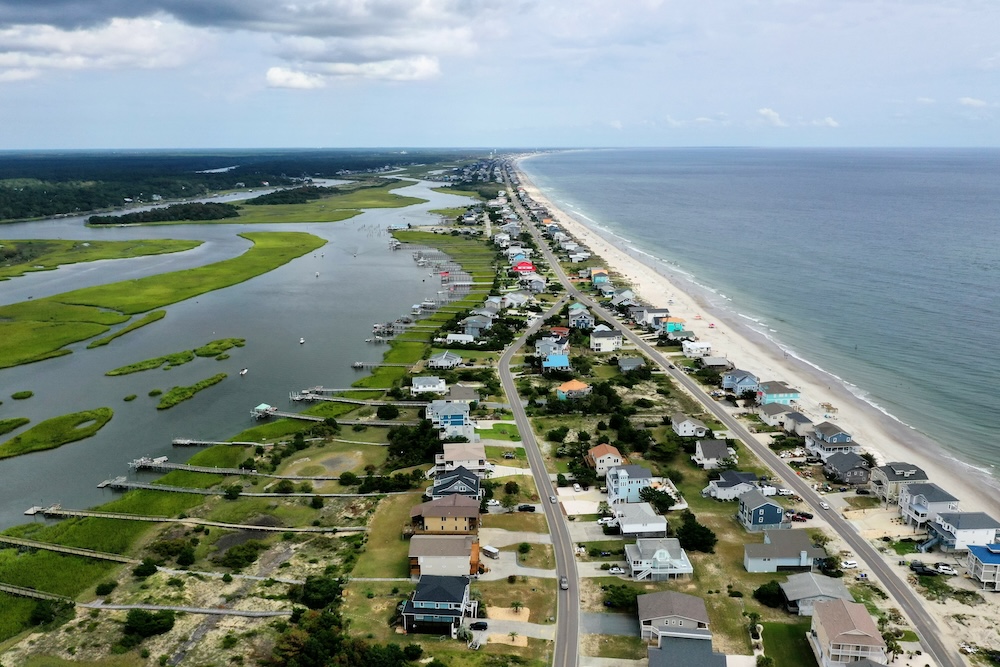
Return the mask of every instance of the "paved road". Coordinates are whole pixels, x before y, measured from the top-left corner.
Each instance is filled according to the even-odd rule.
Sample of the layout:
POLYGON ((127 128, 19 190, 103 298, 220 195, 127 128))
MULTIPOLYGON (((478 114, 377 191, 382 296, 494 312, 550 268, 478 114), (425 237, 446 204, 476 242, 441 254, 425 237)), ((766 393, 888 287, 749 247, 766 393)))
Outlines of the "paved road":
MULTIPOLYGON (((569 281, 547 243, 533 224, 527 223, 527 227, 553 270, 566 288, 570 296, 591 308, 592 312, 610 322, 618 323, 623 332, 623 336, 658 364, 679 384, 683 386, 729 429, 733 437, 741 440, 763 461, 782 478, 786 486, 790 487, 828 521, 832 527, 854 550, 855 554, 866 563, 887 588, 889 593, 912 621, 925 649, 940 667, 959 667, 967 664, 964 659, 953 650, 946 647, 937 634, 938 625, 916 594, 885 562, 872 546, 858 534, 850 524, 834 511, 820 509, 820 497, 798 476, 789 474, 789 468, 770 449, 756 440, 743 424, 738 421, 706 394, 703 389, 684 373, 679 371, 657 350, 630 329, 621 324, 616 314, 609 311, 575 288, 569 281)), ((522 428, 521 433, 530 433, 530 428, 522 428)))

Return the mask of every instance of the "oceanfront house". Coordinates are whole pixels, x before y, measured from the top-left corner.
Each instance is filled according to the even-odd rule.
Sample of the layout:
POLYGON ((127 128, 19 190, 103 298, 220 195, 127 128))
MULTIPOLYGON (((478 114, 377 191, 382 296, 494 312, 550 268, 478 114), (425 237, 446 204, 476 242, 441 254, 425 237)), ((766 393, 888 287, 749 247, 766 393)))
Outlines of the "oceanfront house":
POLYGON ((779 584, 786 602, 786 608, 790 613, 802 616, 813 616, 815 604, 819 602, 827 602, 840 599, 850 603, 855 601, 840 578, 834 578, 811 572, 805 572, 790 575, 786 582, 779 584))
POLYGON ((466 402, 455 402, 444 400, 435 400, 428 405, 425 411, 425 418, 430 421, 435 428, 439 429, 441 439, 463 437, 472 442, 479 441, 479 436, 475 430, 475 426, 471 419, 470 404, 466 402))
POLYGON ((615 291, 615 293, 611 298, 611 305, 617 308, 622 308, 635 305, 637 304, 636 297, 633 291, 628 288, 623 288, 615 291))
POLYGON ((825 550, 814 545, 807 531, 803 529, 793 529, 789 530, 764 531, 764 542, 744 545, 744 567, 748 573, 772 573, 780 571, 810 571, 827 556, 825 550))
POLYGON ((434 376, 419 376, 413 378, 410 390, 411 395, 418 395, 430 393, 437 394, 443 394, 447 392, 447 385, 444 379, 434 376))
POLYGON ((672 591, 665 591, 640 595, 636 599, 642 639, 648 641, 655 641, 658 645, 661 637, 674 637, 705 640, 711 641, 712 635, 709 629, 709 618, 704 601, 698 597, 672 591))
POLYGON ((726 461, 730 459, 735 459, 735 450, 727 445, 724 440, 697 440, 695 448, 695 454, 690 458, 694 463, 700 467, 707 470, 716 469, 726 461))
POLYGON ((445 442, 442 446, 443 452, 435 455, 435 464, 433 471, 435 475, 451 472, 460 467, 464 468, 476 474, 481 478, 485 477, 493 466, 487 462, 485 450, 485 446, 481 443, 445 442))
POLYGON ((563 336, 550 335, 538 339, 535 343, 535 352, 536 356, 543 357, 553 354, 568 355, 570 347, 568 338, 563 336))
POLYGON ((600 284, 610 282, 610 277, 608 271, 602 267, 592 267, 590 270, 590 280, 592 285, 596 286, 600 284))
POLYGON ((725 390, 730 391, 738 397, 747 392, 751 392, 755 395, 759 387, 759 378, 754 374, 744 370, 738 369, 733 369, 725 372, 722 376, 721 387, 725 390))
POLYGON ((572 369, 568 354, 561 354, 551 353, 542 358, 542 373, 557 371, 568 372, 572 369))
POLYGON ((617 330, 600 330, 599 326, 590 333, 590 349, 595 352, 613 352, 622 348, 623 338, 621 332, 617 330))
POLYGON ((577 329, 592 329, 595 324, 595 317, 585 308, 574 312, 570 312, 568 317, 569 327, 577 329))
POLYGON ((645 362, 642 358, 636 357, 619 357, 617 364, 620 372, 625 373, 638 370, 645 367, 645 362))
POLYGON ((666 519, 656 513, 650 504, 645 502, 636 503, 622 503, 615 505, 614 512, 617 519, 617 524, 624 538, 662 538, 666 537, 668 526, 666 519))
POLYGON ((929 479, 926 473, 916 465, 904 462, 891 462, 872 469, 868 488, 885 503, 897 503, 902 488, 910 483, 927 482, 929 479))
POLYGON ((678 412, 671 415, 671 425, 672 429, 678 436, 685 437, 704 437, 708 432, 708 427, 700 420, 690 417, 683 413, 678 412))
POLYGON ((837 599, 815 603, 811 626, 807 637, 819 667, 844 667, 863 659, 868 659, 877 664, 883 665, 888 663, 886 644, 879 630, 864 604, 837 599))
POLYGON ((801 396, 799 391, 783 382, 777 381, 767 381, 759 384, 757 392, 757 402, 762 405, 773 403, 778 403, 787 405, 800 400, 801 396))
POLYGON ((693 574, 693 567, 687 555, 676 538, 640 538, 633 544, 625 545, 625 556, 631 576, 635 581, 662 581, 693 574))
POLYGON ((699 358, 711 355, 712 351, 712 346, 710 342, 698 341, 684 341, 682 344, 682 352, 685 357, 694 358, 699 358))
POLYGON ((635 307, 630 309, 630 316, 637 325, 649 328, 654 328, 657 321, 669 317, 669 310, 666 308, 654 308, 646 306, 635 307))
POLYGON ((463 363, 463 358, 454 352, 449 351, 445 351, 441 353, 433 356, 428 359, 427 368, 436 370, 439 369, 453 369, 463 363))
POLYGON ((899 512, 905 523, 917 529, 924 528, 929 522, 933 522, 941 512, 957 512, 959 508, 959 500, 936 484, 920 482, 907 484, 901 489, 899 499, 899 512))
POLYGON ((417 533, 432 534, 469 534, 477 532, 479 525, 479 515, 480 503, 478 499, 460 495, 450 495, 437 500, 432 500, 413 507, 410 512, 412 530, 417 533))
POLYGON ((768 403, 757 406, 755 411, 763 423, 772 427, 780 427, 783 423, 785 415, 789 413, 793 409, 788 406, 780 403, 768 403))
POLYGON ((859 485, 866 485, 869 481, 871 472, 867 461, 857 453, 851 452, 837 452, 828 457, 823 466, 824 473, 831 480, 842 484, 859 485))
MULTIPOLYGON (((796 411, 785 413, 782 419, 782 426, 785 432, 789 434, 803 437, 814 430, 814 424, 810 418, 801 413, 796 411)), ((779 404, 770 404, 774 406, 779 404)))
POLYGON ((785 515, 784 508, 776 502, 762 495, 756 488, 741 494, 738 498, 739 508, 737 514, 737 518, 746 530, 750 532, 758 532, 766 530, 791 529, 791 522, 785 515))
POLYGON ((704 369, 713 370, 719 372, 720 374, 732 368, 732 363, 724 357, 712 356, 702 356, 696 362, 697 366, 704 369))
POLYGON ((477 613, 478 603, 470 598, 469 579, 465 576, 444 576, 426 575, 421 577, 412 596, 403 606, 402 615, 404 632, 409 633, 426 633, 438 635, 446 634, 454 639, 457 635, 457 631, 465 617, 475 617, 477 613))
POLYGON ((702 490, 702 495, 721 501, 733 501, 746 492, 757 489, 757 474, 750 472, 743 472, 732 470, 725 470, 720 473, 720 477, 709 481, 709 485, 702 490))
POLYGON ((805 435, 805 447, 812 455, 817 456, 825 461, 837 452, 847 452, 860 453, 861 445, 853 440, 851 435, 838 426, 829 422, 822 422, 814 427, 813 433, 805 435))
POLYGON ((695 336, 694 332, 686 331, 685 329, 686 319, 675 317, 668 317, 661 320, 661 332, 668 334, 668 338, 679 340, 693 340, 695 336), (679 334, 687 334, 682 336, 679 334))
POLYGON ((606 475, 606 487, 608 491, 608 504, 613 505, 620 503, 633 503, 640 502, 639 494, 643 489, 652 487, 655 479, 649 469, 639 465, 630 464, 618 466, 609 469, 606 475))
POLYGON ((493 323, 490 318, 480 315, 474 315, 459 321, 463 328, 463 333, 478 338, 485 331, 491 328, 493 323))
POLYGON ((480 554, 478 538, 471 535, 414 535, 410 540, 408 553, 410 578, 416 582, 423 575, 441 576, 472 575, 478 573, 480 562, 480 554))
POLYGON ((452 471, 435 476, 430 499, 435 500, 454 495, 460 495, 470 498, 479 499, 481 495, 480 478, 474 473, 461 466, 452 471))
POLYGON ((984 512, 941 512, 928 526, 928 540, 920 545, 921 553, 935 548, 945 553, 966 552, 970 544, 994 544, 1000 541, 1000 522, 984 512))
POLYGON ((592 390, 590 385, 579 380, 574 379, 566 382, 556 388, 556 395, 558 400, 570 400, 583 398, 591 394, 592 390))
POLYGON ((969 576, 976 581, 982 590, 996 591, 1000 590, 1000 544, 993 543, 984 545, 969 545, 966 566, 969 576))
POLYGON ((625 464, 625 459, 617 448, 609 444, 603 443, 594 447, 590 448, 584 458, 585 463, 589 466, 594 469, 598 477, 605 477, 609 469, 613 467, 625 464))

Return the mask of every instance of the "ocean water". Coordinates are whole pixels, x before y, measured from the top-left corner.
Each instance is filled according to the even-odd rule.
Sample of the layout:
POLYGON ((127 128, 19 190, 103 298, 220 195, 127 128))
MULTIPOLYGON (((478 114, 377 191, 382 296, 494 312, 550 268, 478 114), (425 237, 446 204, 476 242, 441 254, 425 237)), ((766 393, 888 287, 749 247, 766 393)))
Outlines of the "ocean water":
POLYGON ((941 446, 941 453, 998 477, 1000 462, 1000 393, 996 381, 1000 370, 1000 149, 650 149, 573 151, 543 154, 521 162, 521 168, 558 205, 604 235, 612 234, 653 263, 696 282, 711 307, 748 326, 907 427, 917 446, 922 434, 941 446))

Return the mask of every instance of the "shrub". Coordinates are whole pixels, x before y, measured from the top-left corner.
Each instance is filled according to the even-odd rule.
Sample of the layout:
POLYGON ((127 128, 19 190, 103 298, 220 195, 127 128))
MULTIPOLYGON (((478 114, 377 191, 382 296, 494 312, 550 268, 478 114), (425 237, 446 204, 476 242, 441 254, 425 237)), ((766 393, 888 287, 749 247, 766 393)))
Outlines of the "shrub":
POLYGON ((101 597, 109 595, 117 586, 117 582, 102 582, 96 586, 95 593, 96 595, 101 597))
POLYGON ((784 597, 778 581, 772 580, 757 588, 753 593, 753 597, 759 602, 764 605, 773 608, 779 608, 783 606, 784 602, 784 597))
POLYGON ((31 391, 25 390, 23 391, 18 391, 13 393, 10 397, 16 400, 24 400, 33 397, 34 393, 31 391))
POLYGON ((136 566, 132 571, 133 576, 137 578, 144 579, 156 573, 157 571, 157 567, 156 562, 149 558, 145 558, 140 565, 136 566))

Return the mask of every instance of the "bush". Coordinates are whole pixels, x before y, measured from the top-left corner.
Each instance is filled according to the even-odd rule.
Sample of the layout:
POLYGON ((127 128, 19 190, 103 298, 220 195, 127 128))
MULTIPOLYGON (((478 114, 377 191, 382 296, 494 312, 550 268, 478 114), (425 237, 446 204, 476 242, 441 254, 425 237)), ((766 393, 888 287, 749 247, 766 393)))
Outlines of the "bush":
POLYGON ((784 597, 778 581, 772 580, 757 588, 753 593, 753 597, 762 604, 768 607, 775 608, 781 608, 784 604, 784 597))
POLYGON ((18 400, 24 400, 30 398, 34 395, 32 391, 25 390, 23 391, 18 391, 11 394, 11 398, 18 400))
POLYGON ((518 547, 518 552, 521 554, 528 554, 532 548, 531 544, 526 542, 521 542, 518 547))
POLYGON ((250 540, 246 542, 229 548, 217 561, 219 564, 232 569, 241 569, 253 563, 257 558, 260 552, 266 548, 264 544, 256 540, 250 540))
POLYGON ((382 405, 377 408, 376 414, 379 420, 391 420, 397 418, 400 412, 398 407, 393 405, 382 405))
POLYGON ((101 597, 106 596, 113 592, 117 586, 117 582, 102 582, 96 586, 95 593, 96 595, 101 597))
POLYGON ((519 485, 514 481, 509 481, 505 483, 504 490, 505 494, 512 495, 517 495, 519 492, 519 485))
POLYGON ((144 579, 156 573, 157 571, 157 567, 156 562, 149 558, 145 558, 140 565, 136 566, 132 571, 133 576, 137 578, 144 579))
POLYGON ((165 610, 153 612, 137 609, 133 609, 128 612, 123 628, 123 637, 119 645, 128 648, 136 646, 145 638, 169 632, 174 626, 175 615, 173 611, 165 610))

